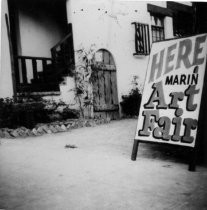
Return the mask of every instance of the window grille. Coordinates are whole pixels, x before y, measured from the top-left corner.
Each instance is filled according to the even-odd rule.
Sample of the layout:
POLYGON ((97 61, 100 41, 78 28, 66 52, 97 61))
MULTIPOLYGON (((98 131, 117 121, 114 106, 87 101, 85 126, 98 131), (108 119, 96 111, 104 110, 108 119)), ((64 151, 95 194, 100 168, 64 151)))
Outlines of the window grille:
POLYGON ((164 40, 164 27, 155 26, 151 26, 152 34, 152 42, 154 42, 164 40))
POLYGON ((153 16, 151 13, 151 24, 152 38, 152 42, 154 42, 164 40, 165 36, 164 35, 164 18, 159 16, 157 16, 153 14, 153 16))
POLYGON ((144 24, 135 22, 131 23, 135 25, 135 51, 134 55, 149 55, 150 53, 150 47, 149 30, 149 26, 148 24, 144 24))

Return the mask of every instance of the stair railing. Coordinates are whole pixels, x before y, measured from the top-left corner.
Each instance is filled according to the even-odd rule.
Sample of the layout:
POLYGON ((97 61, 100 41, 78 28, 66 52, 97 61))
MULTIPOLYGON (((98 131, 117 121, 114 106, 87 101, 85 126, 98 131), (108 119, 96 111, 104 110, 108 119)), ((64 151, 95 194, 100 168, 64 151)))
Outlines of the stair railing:
POLYGON ((69 33, 53 47, 51 49, 51 53, 54 64, 56 67, 65 66, 66 68, 70 68, 71 65, 74 65, 74 55, 73 44, 73 40, 72 33, 69 33))

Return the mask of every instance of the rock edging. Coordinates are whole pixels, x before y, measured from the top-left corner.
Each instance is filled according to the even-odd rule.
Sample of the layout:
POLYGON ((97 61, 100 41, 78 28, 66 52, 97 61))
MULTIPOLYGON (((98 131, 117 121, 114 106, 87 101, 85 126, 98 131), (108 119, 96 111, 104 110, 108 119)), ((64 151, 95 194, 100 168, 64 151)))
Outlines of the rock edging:
POLYGON ((71 119, 69 120, 61 121, 57 121, 49 123, 43 124, 38 124, 32 129, 27 129, 26 127, 22 127, 15 129, 4 128, 0 128, 0 138, 10 138, 8 139, 21 138, 30 137, 41 136, 45 134, 49 134, 63 132, 70 131, 68 130, 84 127, 93 127, 97 125, 109 123, 111 119, 71 119))

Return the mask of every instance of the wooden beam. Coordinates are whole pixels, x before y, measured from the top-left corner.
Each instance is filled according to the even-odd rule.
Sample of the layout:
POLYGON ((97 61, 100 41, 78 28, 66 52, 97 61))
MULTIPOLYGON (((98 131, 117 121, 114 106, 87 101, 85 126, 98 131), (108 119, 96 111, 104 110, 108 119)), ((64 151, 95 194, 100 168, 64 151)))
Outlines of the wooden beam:
POLYGON ((186 5, 184 5, 180 3, 169 1, 171 2, 167 2, 167 8, 171 10, 173 13, 181 12, 190 13, 188 14, 193 14, 194 12, 193 7, 186 5))
POLYGON ((147 8, 148 12, 155 14, 164 16, 168 16, 172 17, 173 15, 173 13, 169 8, 165 8, 150 4, 147 4, 147 8))
POLYGON ((12 44, 10 31, 9 24, 8 14, 5 14, 5 18, 7 30, 9 45, 10 54, 11 64, 11 71, 12 77, 13 93, 13 97, 15 102, 17 101, 17 97, 16 84, 15 71, 14 60, 13 49, 12 44))

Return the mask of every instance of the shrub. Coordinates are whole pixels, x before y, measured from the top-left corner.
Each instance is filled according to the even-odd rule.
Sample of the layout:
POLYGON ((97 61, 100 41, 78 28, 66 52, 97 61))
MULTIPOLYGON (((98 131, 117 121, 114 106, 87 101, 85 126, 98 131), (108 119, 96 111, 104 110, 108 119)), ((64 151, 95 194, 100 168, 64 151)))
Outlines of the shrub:
POLYGON ((12 98, 8 98, 2 99, 1 97, 0 102, 0 128, 6 127, 11 128, 15 128, 23 126, 28 128, 32 128, 38 123, 47 123, 55 120, 50 117, 55 113, 59 113, 60 116, 59 119, 54 119, 57 120, 72 118, 78 118, 80 114, 76 111, 69 108, 69 105, 67 105, 63 102, 62 101, 58 102, 45 100, 38 98, 39 99, 34 99, 30 98, 22 99, 15 103, 12 98), (58 108, 62 107, 62 109, 58 108))
POLYGON ((35 102, 15 103, 12 99, 6 98, 8 99, 0 99, 0 125, 1 129, 3 127, 14 128, 22 126, 30 128, 34 126, 37 122, 47 122, 49 118, 48 117, 46 110, 44 109, 45 107, 44 103, 39 102, 35 102))
POLYGON ((61 112, 62 117, 64 120, 67 119, 73 119, 81 117, 80 116, 80 114, 77 110, 68 108, 69 107, 65 107, 63 110, 62 114, 61 112))
POLYGON ((79 118, 80 114, 79 111, 78 111, 69 107, 71 106, 62 101, 57 102, 53 100, 47 100, 46 102, 45 100, 46 108, 50 117, 50 119, 62 120, 71 119, 79 118))
POLYGON ((139 111, 141 100, 142 95, 141 94, 138 88, 135 88, 130 91, 129 95, 123 95, 122 98, 122 102, 120 103, 122 108, 123 114, 125 114, 127 116, 137 116, 139 115, 139 111))

